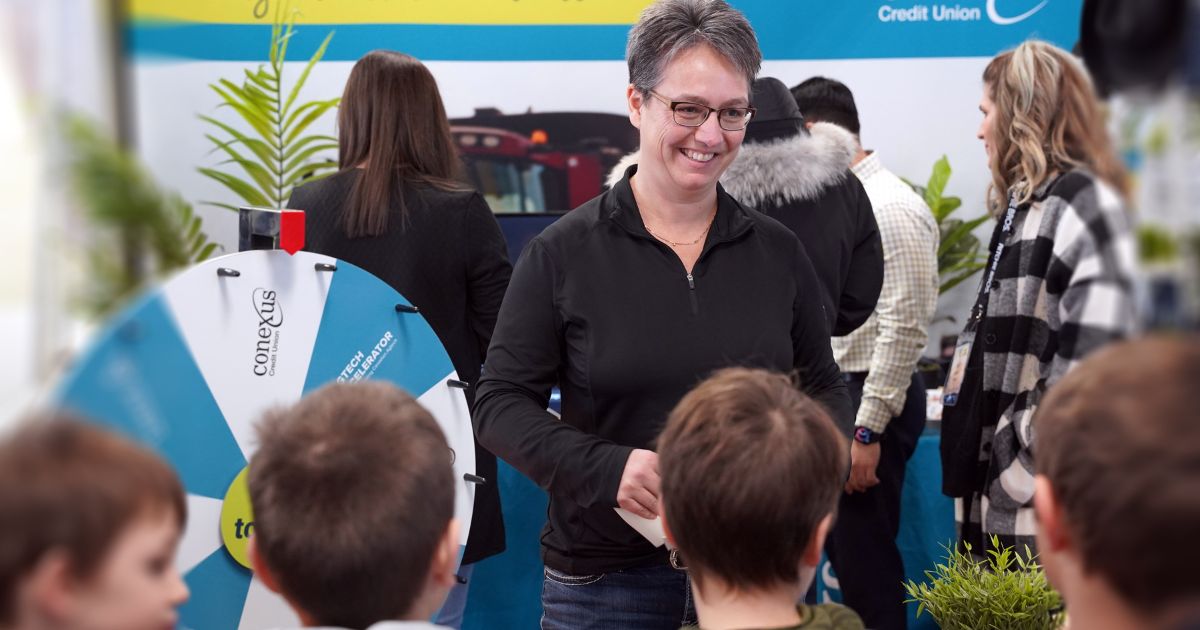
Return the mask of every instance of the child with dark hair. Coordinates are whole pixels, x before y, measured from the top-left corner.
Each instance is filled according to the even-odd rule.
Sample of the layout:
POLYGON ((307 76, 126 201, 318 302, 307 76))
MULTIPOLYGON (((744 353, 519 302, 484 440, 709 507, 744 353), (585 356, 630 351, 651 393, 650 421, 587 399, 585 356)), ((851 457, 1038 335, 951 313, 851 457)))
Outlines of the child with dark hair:
POLYGON ((174 557, 186 516, 186 500, 180 481, 169 465, 152 453, 116 435, 64 415, 33 418, 0 443, 0 619, 0 628, 19 630, 157 630, 176 627, 177 609, 190 594, 175 566, 174 557))
POLYGON ((1034 504, 1039 557, 1051 582, 1062 593, 1072 627, 1093 630, 1154 630, 1196 628, 1200 621, 1200 552, 1194 540, 1200 525, 1200 376, 1200 338, 1162 336, 1111 345, 1086 358, 1049 391, 1036 416, 1037 438, 1034 504))
POLYGON ((848 446, 822 405, 800 392, 788 377, 763 370, 730 367, 714 374, 685 396, 674 409, 658 442, 662 493, 662 515, 669 542, 675 546, 674 561, 688 566, 700 627, 709 630, 752 628, 858 630, 865 626, 853 611, 838 605, 798 605, 815 574, 848 468, 848 446))
POLYGON ((256 523, 249 551, 258 577, 287 600, 305 626, 328 626, 354 629, 435 628, 426 621, 439 609, 453 584, 459 556, 458 522, 453 518, 455 491, 451 448, 433 417, 409 395, 391 385, 380 382, 328 384, 289 408, 268 413, 259 426, 260 447, 250 462, 248 484, 256 523))

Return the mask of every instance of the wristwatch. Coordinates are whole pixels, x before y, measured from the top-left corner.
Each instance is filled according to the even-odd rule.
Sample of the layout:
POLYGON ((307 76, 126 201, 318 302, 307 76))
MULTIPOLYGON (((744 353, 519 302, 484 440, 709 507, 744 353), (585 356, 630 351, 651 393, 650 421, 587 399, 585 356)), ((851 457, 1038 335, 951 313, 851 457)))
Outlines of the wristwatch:
POLYGON ((870 429, 864 426, 859 426, 855 428, 854 436, 854 440, 862 444, 867 445, 873 444, 879 441, 881 434, 870 429))

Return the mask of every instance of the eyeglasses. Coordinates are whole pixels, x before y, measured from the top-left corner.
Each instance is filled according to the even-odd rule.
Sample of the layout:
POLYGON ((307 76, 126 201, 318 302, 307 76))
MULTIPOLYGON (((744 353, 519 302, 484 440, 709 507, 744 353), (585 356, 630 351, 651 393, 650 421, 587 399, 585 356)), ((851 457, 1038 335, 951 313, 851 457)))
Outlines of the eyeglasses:
POLYGON ((648 93, 669 106, 672 112, 674 122, 680 126, 689 127, 698 127, 704 124, 713 112, 717 113, 719 126, 726 131, 739 131, 744 130, 757 110, 751 107, 733 108, 712 108, 702 104, 684 101, 672 101, 658 94, 651 89, 648 93))

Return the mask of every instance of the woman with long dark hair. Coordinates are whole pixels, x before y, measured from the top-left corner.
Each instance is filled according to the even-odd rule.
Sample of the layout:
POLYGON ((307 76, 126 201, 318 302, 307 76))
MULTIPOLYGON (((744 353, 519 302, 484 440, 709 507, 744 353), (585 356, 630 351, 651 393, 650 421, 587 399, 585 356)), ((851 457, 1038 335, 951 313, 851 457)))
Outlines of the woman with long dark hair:
MULTIPOLYGON (((376 49, 359 60, 350 73, 338 113, 339 173, 295 189, 288 207, 306 211, 308 250, 344 260, 375 274, 415 304, 444 345, 459 377, 473 386, 466 393, 473 408, 474 390, 511 272, 505 242, 495 218, 481 195, 458 181, 460 161, 454 147, 445 110, 433 75, 419 60, 401 53, 376 49)), ((493 482, 477 486, 471 529, 463 560, 466 575, 470 564, 504 550, 504 536, 496 479, 496 458, 477 445, 475 459, 479 475, 493 482)), ((466 589, 452 594, 444 612, 461 611, 466 589)), ((444 618, 443 623, 457 625, 454 618, 444 618)))
POLYGON ((1133 302, 1134 247, 1130 219, 1126 209, 1127 179, 1107 137, 1101 108, 1085 68, 1067 53, 1045 42, 1029 41, 992 59, 983 75, 984 91, 979 110, 985 115, 977 136, 985 143, 992 179, 987 202, 997 220, 978 296, 958 346, 944 396, 942 447, 945 492, 955 498, 962 539, 978 554, 985 554, 993 534, 1022 553, 1035 547, 1033 514, 1035 414, 1045 393, 1083 357, 1104 344, 1132 333, 1136 324, 1133 302))

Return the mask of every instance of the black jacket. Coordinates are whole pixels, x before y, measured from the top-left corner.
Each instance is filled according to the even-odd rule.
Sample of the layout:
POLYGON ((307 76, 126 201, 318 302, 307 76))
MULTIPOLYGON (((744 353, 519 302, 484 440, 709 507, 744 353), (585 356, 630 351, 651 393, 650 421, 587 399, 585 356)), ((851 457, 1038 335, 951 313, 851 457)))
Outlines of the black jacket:
POLYGON ((883 256, 881 239, 871 203, 860 181, 848 169, 857 150, 853 136, 843 128, 827 123, 815 123, 810 133, 770 142, 745 142, 735 160, 721 179, 727 191, 742 203, 778 220, 794 232, 804 244, 818 276, 827 289, 837 317, 832 329, 834 336, 847 335, 865 323, 875 309, 883 280, 883 256))
POLYGON ((615 187, 564 216, 531 242, 518 261, 500 315, 479 386, 475 418, 478 440, 550 493, 549 521, 542 535, 543 559, 549 567, 572 574, 592 574, 665 561, 667 551, 655 548, 621 520, 614 510, 619 482, 631 449, 652 447, 670 410, 689 389, 718 368, 737 365, 798 372, 807 391, 826 405, 844 426, 853 422, 850 402, 831 352, 821 289, 800 241, 780 223, 745 208, 718 188, 718 212, 690 279, 676 255, 646 231, 629 184, 635 165, 615 187), (562 389, 562 421, 545 411, 554 385, 562 389))
MULTIPOLYGON (((339 223, 342 210, 359 171, 348 170, 295 189, 287 207, 306 211, 306 250, 345 260, 379 277, 417 306, 443 344, 460 379, 476 384, 501 302, 512 272, 503 235, 485 200, 475 191, 448 192, 424 186, 406 185, 402 187, 409 220, 404 230, 397 210, 390 215, 388 229, 380 236, 349 239, 339 223)), ((505 544, 495 457, 477 444, 476 463, 477 473, 491 482, 477 487, 472 522, 463 563, 473 562, 503 551, 505 544)), ((469 403, 475 390, 467 389, 469 403)))

